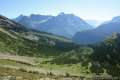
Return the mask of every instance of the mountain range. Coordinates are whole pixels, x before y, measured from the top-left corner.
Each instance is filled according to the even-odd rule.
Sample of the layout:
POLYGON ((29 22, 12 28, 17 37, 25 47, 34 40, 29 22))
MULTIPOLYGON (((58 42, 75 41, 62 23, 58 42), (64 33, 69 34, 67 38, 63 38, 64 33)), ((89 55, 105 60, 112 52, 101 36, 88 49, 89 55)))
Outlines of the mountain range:
POLYGON ((120 16, 116 16, 118 17, 114 17, 112 20, 108 21, 105 22, 96 28, 94 29, 81 32, 77 32, 74 36, 73 38, 74 42, 85 44, 91 44, 98 43, 102 41, 106 38, 112 35, 112 33, 114 33, 118 32, 119 34, 120 30, 120 16))
POLYGON ((27 28, 31 28, 39 31, 42 31, 55 34, 56 35, 64 36, 65 37, 72 38, 75 33, 78 32, 84 31, 90 29, 94 28, 93 27, 87 23, 82 19, 80 17, 73 15, 75 14, 69 14, 61 13, 56 16, 42 15, 37 15, 33 14, 29 16, 25 16, 21 15, 15 19, 14 20, 19 23, 25 26, 27 26, 27 28))

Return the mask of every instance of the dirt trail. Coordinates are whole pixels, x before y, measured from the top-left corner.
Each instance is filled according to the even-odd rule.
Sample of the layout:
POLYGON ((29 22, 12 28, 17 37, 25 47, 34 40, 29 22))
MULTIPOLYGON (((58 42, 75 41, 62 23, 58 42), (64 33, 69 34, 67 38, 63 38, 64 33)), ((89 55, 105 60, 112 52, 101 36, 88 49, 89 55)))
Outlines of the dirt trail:
POLYGON ((65 75, 65 72, 64 71, 56 70, 52 70, 38 67, 35 66, 36 65, 34 61, 35 58, 31 57, 21 56, 16 55, 4 54, 0 54, 0 59, 4 60, 2 59, 7 60, 12 60, 22 63, 30 64, 34 66, 31 66, 28 65, 24 66, 12 65, 8 64, 10 65, 7 64, 3 65, 0 64, 1 67, 11 68, 18 69, 24 69, 28 71, 36 71, 40 73, 49 74, 47 73, 51 72, 56 75, 65 75))
POLYGON ((12 60, 20 62, 29 63, 27 64, 35 65, 34 59, 36 59, 34 57, 30 57, 22 56, 15 55, 5 54, 0 54, 0 59, 5 59, 12 60))
POLYGON ((1 65, 0 63, 0 67, 10 68, 15 69, 19 69, 17 70, 22 69, 23 69, 29 72, 29 71, 36 72, 40 73, 47 74, 51 72, 53 74, 57 76, 57 75, 61 75, 64 76, 65 74, 65 72, 57 70, 49 70, 42 68, 35 67, 27 66, 19 66, 15 65, 17 66, 9 65, 1 65))

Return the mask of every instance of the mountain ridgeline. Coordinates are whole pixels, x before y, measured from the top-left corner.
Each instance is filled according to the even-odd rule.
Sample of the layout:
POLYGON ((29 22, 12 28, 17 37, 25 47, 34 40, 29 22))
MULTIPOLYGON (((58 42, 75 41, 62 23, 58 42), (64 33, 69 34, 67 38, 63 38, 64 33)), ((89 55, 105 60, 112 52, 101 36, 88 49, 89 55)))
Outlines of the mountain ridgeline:
POLYGON ((27 27, 30 28, 37 30, 46 32, 55 34, 56 35, 64 36, 65 37, 72 38, 73 35, 77 32, 83 31, 85 30, 92 29, 92 26, 87 23, 82 19, 77 16, 76 16, 72 14, 69 14, 61 13, 56 16, 52 16, 38 15, 33 14, 30 16, 22 16, 22 15, 16 18, 15 21, 25 26, 29 26, 27 27))
POLYGON ((109 21, 105 22, 99 26, 95 29, 85 31, 81 32, 77 32, 74 36, 73 38, 74 42, 84 44, 93 44, 101 42, 104 40, 106 40, 104 39, 112 35, 112 33, 117 32, 119 33, 120 31, 120 16, 118 16, 109 21))

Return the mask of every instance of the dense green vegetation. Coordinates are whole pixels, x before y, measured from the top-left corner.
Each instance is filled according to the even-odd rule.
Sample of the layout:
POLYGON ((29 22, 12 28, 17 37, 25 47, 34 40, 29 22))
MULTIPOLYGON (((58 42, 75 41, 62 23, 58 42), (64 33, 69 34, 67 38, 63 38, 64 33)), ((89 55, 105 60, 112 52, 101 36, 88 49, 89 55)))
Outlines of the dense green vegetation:
MULTIPOLYGON (((120 74, 120 63, 119 65, 120 59, 120 34, 116 33, 115 33, 112 35, 113 36, 107 39, 102 43, 100 45, 94 46, 94 51, 95 51, 91 56, 92 62, 96 62, 97 63, 96 68, 100 70, 98 71, 97 69, 98 74, 99 72, 103 72, 104 68, 108 74, 115 76, 119 76, 120 74)), ((95 69, 95 68, 93 70, 94 73, 95 69)), ((96 67, 95 66, 94 64, 93 67, 96 67)))

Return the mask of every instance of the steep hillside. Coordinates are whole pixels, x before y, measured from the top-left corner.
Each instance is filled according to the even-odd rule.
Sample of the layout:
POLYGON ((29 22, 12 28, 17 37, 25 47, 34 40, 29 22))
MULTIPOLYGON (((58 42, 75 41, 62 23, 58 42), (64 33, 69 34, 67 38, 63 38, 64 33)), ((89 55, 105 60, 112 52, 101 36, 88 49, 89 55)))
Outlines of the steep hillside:
POLYGON ((112 34, 112 33, 116 32, 120 32, 120 17, 119 16, 112 19, 113 20, 104 23, 97 27, 96 29, 90 30, 85 31, 76 33, 76 34, 73 38, 74 41, 79 43, 90 44, 97 43, 102 41, 107 37, 111 36, 112 34))
POLYGON ((94 62, 93 65, 92 71, 95 72, 101 73, 105 70, 107 71, 105 72, 113 76, 119 76, 120 74, 120 63, 119 65, 120 57, 120 53, 119 55, 120 51, 120 35, 119 33, 115 33, 113 34, 112 35, 112 36, 106 39, 105 40, 105 41, 100 44, 93 47, 94 51, 94 52, 91 56, 92 62, 94 62))

